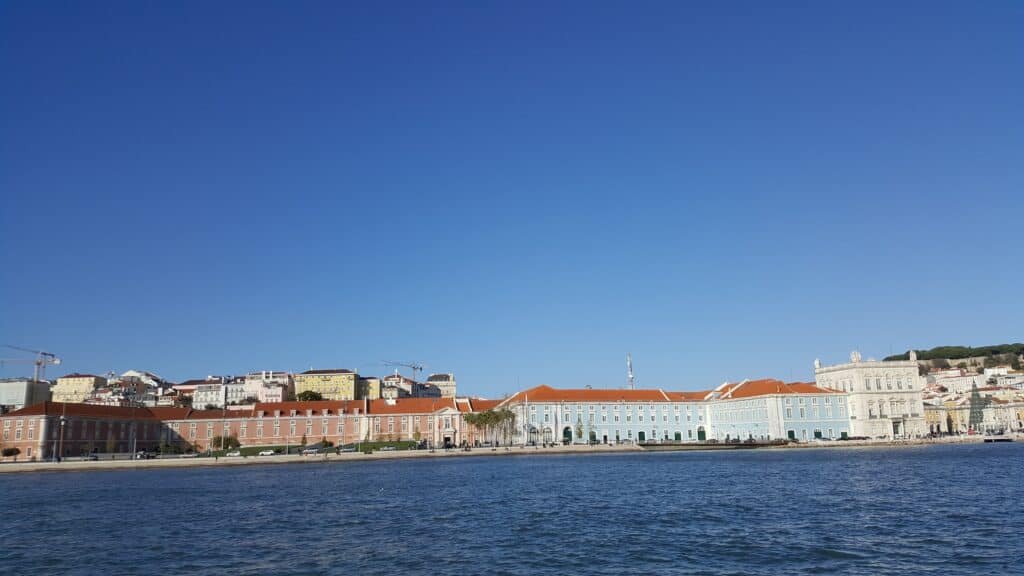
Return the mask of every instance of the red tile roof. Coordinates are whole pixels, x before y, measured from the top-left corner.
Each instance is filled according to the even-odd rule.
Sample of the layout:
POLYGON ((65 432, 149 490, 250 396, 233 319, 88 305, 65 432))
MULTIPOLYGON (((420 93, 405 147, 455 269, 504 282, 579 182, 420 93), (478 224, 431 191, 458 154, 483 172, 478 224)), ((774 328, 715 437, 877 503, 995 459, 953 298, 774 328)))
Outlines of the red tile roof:
POLYGON ((756 380, 749 380, 738 383, 728 383, 715 390, 720 392, 720 398, 745 398, 775 394, 817 394, 834 393, 836 391, 820 387, 813 383, 787 383, 774 379, 760 379, 756 380))
POLYGON ((405 398, 392 401, 384 400, 374 400, 369 402, 369 414, 420 414, 431 413, 446 409, 457 410, 456 401, 451 398, 405 398))
POLYGON ((666 402, 671 401, 668 395, 659 389, 639 389, 635 390, 623 389, 556 389, 546 385, 541 385, 518 393, 503 401, 504 403, 535 402, 666 402))
POLYGON ((336 415, 342 412, 346 414, 352 414, 358 409, 361 414, 364 410, 364 400, 338 401, 323 400, 321 401, 298 401, 267 403, 256 403, 250 413, 245 411, 244 417, 248 417, 262 411, 266 414, 271 414, 275 411, 279 411, 284 415, 289 415, 291 411, 295 410, 297 415, 306 415, 308 411, 312 410, 312 414, 320 416, 327 414, 336 415))
POLYGON ((665 394, 673 401, 679 402, 694 401, 700 401, 706 398, 710 391, 700 391, 690 392, 686 391, 682 392, 670 392, 666 391, 665 394))
POLYGON ((32 405, 4 415, 10 417, 33 416, 54 416, 58 417, 63 415, 76 417, 122 419, 154 419, 155 417, 149 408, 141 407, 129 407, 79 403, 65 403, 47 401, 32 405))
POLYGON ((500 400, 489 400, 473 398, 469 398, 468 400, 473 412, 480 412, 494 409, 504 401, 500 400))

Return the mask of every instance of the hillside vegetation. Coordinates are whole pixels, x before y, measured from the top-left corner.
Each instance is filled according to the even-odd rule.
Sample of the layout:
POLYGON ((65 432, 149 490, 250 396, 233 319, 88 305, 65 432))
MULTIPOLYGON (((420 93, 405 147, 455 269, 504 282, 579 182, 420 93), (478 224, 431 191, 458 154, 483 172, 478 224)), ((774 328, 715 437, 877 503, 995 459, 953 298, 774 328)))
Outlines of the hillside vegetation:
MULTIPOLYGON (((918 360, 948 359, 952 360, 965 358, 990 356, 1011 355, 1019 356, 1024 353, 1024 344, 1018 343, 978 347, 956 346, 941 346, 926 350, 916 350, 918 360)), ((887 357, 884 360, 907 360, 910 352, 887 357)))

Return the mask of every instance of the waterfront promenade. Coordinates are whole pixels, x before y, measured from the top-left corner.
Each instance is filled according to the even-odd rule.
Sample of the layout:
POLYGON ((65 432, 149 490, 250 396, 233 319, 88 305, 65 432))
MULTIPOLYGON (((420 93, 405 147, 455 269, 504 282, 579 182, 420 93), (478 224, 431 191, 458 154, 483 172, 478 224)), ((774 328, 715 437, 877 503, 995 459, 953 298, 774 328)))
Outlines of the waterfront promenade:
MULTIPOLYGON (((737 444, 706 444, 657 445, 647 448, 629 444, 613 445, 557 445, 543 446, 479 447, 469 450, 459 449, 374 451, 368 454, 357 452, 336 454, 332 452, 315 455, 287 455, 236 457, 171 457, 148 460, 113 460, 46 462, 0 462, 0 473, 59 472, 110 470, 225 467, 253 465, 347 463, 386 460, 404 460, 422 458, 445 458, 491 456, 565 455, 573 454, 584 455, 678 451, 728 451, 750 447, 737 444)), ((767 446, 757 446, 759 450, 885 448, 891 448, 943 444, 975 444, 984 441, 980 435, 931 439, 916 439, 892 441, 827 441, 767 446)), ((1016 441, 1024 441, 1024 437, 1017 435, 1016 441)))

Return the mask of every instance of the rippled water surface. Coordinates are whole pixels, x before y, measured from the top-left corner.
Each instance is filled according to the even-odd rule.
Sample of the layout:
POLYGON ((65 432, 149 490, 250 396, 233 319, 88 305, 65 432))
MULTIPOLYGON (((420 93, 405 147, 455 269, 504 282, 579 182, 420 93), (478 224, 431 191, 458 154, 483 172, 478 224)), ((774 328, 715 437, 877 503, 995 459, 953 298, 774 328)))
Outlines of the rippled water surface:
POLYGON ((143 471, 20 474, 0 476, 4 511, 0 519, 0 574, 452 574, 820 574, 1024 574, 1024 443, 999 445, 939 446, 917 448, 666 453, 586 456, 524 456, 143 471))

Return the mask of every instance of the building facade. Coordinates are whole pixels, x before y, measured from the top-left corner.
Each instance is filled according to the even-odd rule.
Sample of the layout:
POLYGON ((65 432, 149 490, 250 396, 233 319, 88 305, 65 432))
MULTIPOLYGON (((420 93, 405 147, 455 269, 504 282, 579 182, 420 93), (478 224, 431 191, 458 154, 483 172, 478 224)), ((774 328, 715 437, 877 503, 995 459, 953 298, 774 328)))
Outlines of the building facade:
POLYGON ((427 379, 427 384, 435 386, 439 389, 442 398, 452 398, 456 397, 456 381, 453 373, 440 373, 438 374, 431 374, 427 379))
POLYGON ((244 446, 280 448, 325 440, 336 445, 389 441, 417 441, 432 447, 472 445, 482 438, 481 432, 465 421, 465 414, 478 410, 470 399, 409 399, 395 401, 375 400, 262 403, 239 410, 200 410, 184 407, 130 407, 44 402, 0 416, 3 448, 19 448, 21 460, 45 459, 92 454, 171 450, 199 452, 218 448, 218 437, 233 436, 244 446))
POLYGON ((298 395, 306 391, 318 392, 324 400, 345 401, 357 399, 359 374, 347 369, 322 369, 320 370, 308 370, 294 376, 295 393, 298 395))
POLYGON ((26 378, 0 379, 0 414, 9 412, 51 399, 50 383, 43 381, 36 381, 26 378))
POLYGON ((886 438, 891 439, 921 437, 929 433, 925 423, 922 391, 925 383, 919 375, 916 353, 911 352, 910 360, 890 361, 862 360, 859 352, 852 352, 849 363, 822 367, 819 361, 815 360, 815 377, 817 386, 845 393, 848 405, 849 435, 855 437, 886 438))
POLYGON ((51 397, 54 402, 78 403, 85 402, 86 398, 92 395, 94 391, 106 385, 107 381, 104 377, 94 375, 73 373, 58 378, 55 385, 51 388, 51 397))
POLYGON ((542 385, 518 393, 502 401, 496 408, 511 410, 515 415, 517 425, 513 437, 515 443, 617 443, 680 442, 705 440, 707 432, 705 418, 704 392, 689 396, 684 393, 670 393, 655 389, 632 390, 620 389, 558 389, 542 385))
POLYGON ((708 408, 709 437, 725 442, 737 440, 744 441, 767 441, 785 439, 802 441, 843 439, 849 436, 849 421, 845 394, 819 387, 812 383, 786 383, 771 378, 721 385, 705 397, 708 408))

